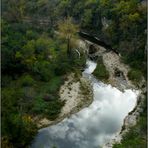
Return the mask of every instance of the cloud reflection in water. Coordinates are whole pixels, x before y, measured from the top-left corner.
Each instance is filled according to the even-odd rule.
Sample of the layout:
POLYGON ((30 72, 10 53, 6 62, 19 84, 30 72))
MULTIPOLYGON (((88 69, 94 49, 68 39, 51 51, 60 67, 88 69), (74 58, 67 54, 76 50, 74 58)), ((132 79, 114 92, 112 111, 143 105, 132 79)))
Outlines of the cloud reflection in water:
POLYGON ((136 104, 136 100, 138 93, 134 91, 130 90, 126 90, 122 92, 115 88, 110 85, 106 85, 98 82, 94 82, 93 84, 94 94, 94 100, 90 106, 73 115, 69 118, 64 119, 63 121, 55 125, 39 130, 39 132, 35 139, 35 140, 32 146, 34 148, 52 148, 53 145, 55 145, 59 148, 98 148, 98 146, 102 146, 115 136, 116 133, 120 130, 123 123, 123 121, 126 115, 133 109, 136 104))

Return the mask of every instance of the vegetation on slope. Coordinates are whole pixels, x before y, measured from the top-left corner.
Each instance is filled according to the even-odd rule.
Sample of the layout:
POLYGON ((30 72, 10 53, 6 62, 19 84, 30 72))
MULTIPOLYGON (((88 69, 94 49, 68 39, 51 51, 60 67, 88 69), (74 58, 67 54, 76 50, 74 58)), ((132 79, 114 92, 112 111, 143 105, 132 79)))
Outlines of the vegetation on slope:
MULTIPOLYGON (((81 53, 80 59, 75 50, 71 50, 71 59, 67 54, 67 44, 65 40, 54 37, 54 34, 49 33, 44 30, 35 27, 27 23, 17 22, 9 22, 4 19, 2 21, 2 147, 13 147, 18 148, 27 147, 37 132, 36 122, 34 124, 34 117, 38 117, 40 118, 45 117, 51 120, 53 120, 58 117, 59 114, 64 103, 59 98, 59 91, 60 87, 63 83, 66 75, 71 72, 80 72, 85 62, 83 53, 81 53)), ((73 48, 71 45, 71 49, 73 48)))
POLYGON ((112 46, 112 47, 116 49, 122 54, 124 62, 129 64, 133 69, 135 71, 140 70, 146 78, 146 17, 146 5, 144 0, 131 0, 127 1, 123 0, 117 1, 107 0, 109 1, 103 0, 80 0, 82 1, 76 0, 54 0, 50 1, 44 0, 36 0, 32 1, 26 0, 27 1, 21 0, 18 2, 15 0, 11 1, 3 0, 2 10, 4 18, 8 21, 15 22, 19 20, 24 21, 30 21, 34 24, 37 24, 38 28, 42 27, 51 32, 52 29, 58 27, 58 22, 65 18, 69 16, 73 18, 76 23, 79 24, 81 30, 94 34, 98 36, 98 38, 102 39, 112 46))
MULTIPOLYGON (((125 63, 129 64, 132 68, 129 73, 129 77, 131 80, 140 81, 140 76, 146 76, 146 5, 140 0, 121 0, 117 1, 107 0, 50 0, 2 0, 2 66, 1 64, 2 72, 2 147, 27 147, 35 134, 37 129, 32 120, 32 116, 38 115, 47 117, 53 119, 57 117, 63 104, 58 98, 58 91, 64 80, 64 75, 81 67, 84 63, 84 57, 79 59, 74 51, 72 60, 67 57, 67 43, 65 39, 59 39, 54 37, 53 30, 58 28, 58 21, 70 16, 80 27, 80 29, 96 35, 108 43, 121 54, 125 63)), ((146 145, 146 139, 141 137, 146 134, 143 124, 146 124, 146 120, 141 118, 147 113, 145 109, 143 114, 140 118, 138 124, 130 130, 136 131, 135 136, 136 138, 139 133, 138 139, 134 140, 127 135, 126 142, 126 147, 137 146, 131 142, 137 141, 140 148, 146 145), (143 134, 139 134, 141 130, 143 134)), ((101 63, 97 68, 95 72, 100 78, 107 78, 107 75, 101 63), (97 69, 103 69, 99 73, 97 69)))

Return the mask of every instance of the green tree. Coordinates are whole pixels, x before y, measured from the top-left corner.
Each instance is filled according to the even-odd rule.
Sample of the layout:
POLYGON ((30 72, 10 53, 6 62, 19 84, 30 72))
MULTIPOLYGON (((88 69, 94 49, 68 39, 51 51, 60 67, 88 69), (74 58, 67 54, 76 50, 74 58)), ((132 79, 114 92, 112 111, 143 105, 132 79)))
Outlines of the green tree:
POLYGON ((71 50, 72 46, 71 48, 72 42, 72 38, 73 40, 76 36, 76 34, 78 30, 78 26, 76 25, 72 22, 72 18, 69 17, 63 21, 59 22, 58 27, 59 32, 61 37, 67 41, 67 54, 70 58, 71 56, 71 50))
POLYGON ((7 0, 3 0, 3 17, 5 17, 8 21, 17 22, 22 21, 22 18, 23 20, 25 14, 26 4, 25 0, 18 0, 20 1, 16 0, 10 0, 12 1, 7 0))
POLYGON ((82 26, 84 27, 88 27, 86 26, 90 25, 92 17, 92 10, 90 9, 85 9, 84 14, 82 21, 82 26))

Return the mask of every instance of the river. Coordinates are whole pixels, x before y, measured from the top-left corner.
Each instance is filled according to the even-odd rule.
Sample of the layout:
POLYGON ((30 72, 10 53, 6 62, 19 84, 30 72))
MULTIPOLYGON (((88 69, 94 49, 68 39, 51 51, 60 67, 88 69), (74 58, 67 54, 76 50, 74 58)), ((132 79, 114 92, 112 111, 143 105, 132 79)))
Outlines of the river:
POLYGON ((138 92, 134 90, 127 89, 123 92, 114 87, 110 85, 105 84, 95 79, 92 73, 95 69, 97 64, 95 62, 87 60, 87 67, 83 73, 83 77, 90 80, 92 85, 93 91, 93 102, 87 107, 83 109, 77 113, 70 116, 70 118, 66 118, 58 124, 50 126, 49 127, 40 129, 32 144, 31 148, 53 148, 54 145, 57 148, 100 148, 116 136, 121 130, 123 123, 124 119, 128 114, 129 112, 133 110, 136 104, 137 100, 138 92))

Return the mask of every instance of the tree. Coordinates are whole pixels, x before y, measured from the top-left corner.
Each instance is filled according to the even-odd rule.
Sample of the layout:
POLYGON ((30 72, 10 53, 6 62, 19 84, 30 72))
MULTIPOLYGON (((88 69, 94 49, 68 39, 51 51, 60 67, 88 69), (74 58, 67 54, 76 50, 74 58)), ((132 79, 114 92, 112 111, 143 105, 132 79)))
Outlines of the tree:
POLYGON ((3 16, 6 20, 14 22, 17 22, 22 21, 23 17, 24 19, 25 14, 26 4, 25 0, 18 0, 20 1, 16 0, 10 0, 12 1, 7 0, 3 0, 3 16))
POLYGON ((92 10, 90 9, 85 9, 83 18, 82 19, 82 25, 83 27, 87 27, 87 26, 91 25, 92 19, 92 10))
POLYGON ((71 18, 69 17, 63 21, 59 22, 58 27, 59 33, 60 31, 60 36, 67 41, 67 54, 70 58, 71 56, 71 52, 72 38, 73 40, 76 36, 76 34, 78 30, 78 26, 74 24, 73 23, 71 18))

